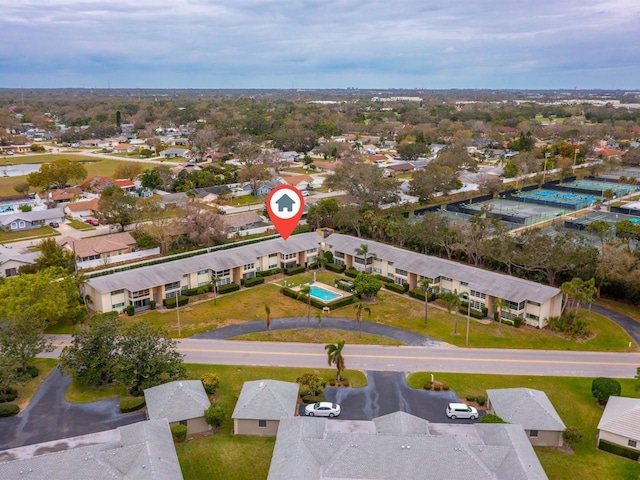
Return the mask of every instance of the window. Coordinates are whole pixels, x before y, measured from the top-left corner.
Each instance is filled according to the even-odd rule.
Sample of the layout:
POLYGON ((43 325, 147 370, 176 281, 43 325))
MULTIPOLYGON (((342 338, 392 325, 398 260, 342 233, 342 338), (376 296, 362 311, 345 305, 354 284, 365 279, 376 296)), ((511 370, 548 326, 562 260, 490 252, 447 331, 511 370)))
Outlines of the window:
POLYGON ((230 275, 230 270, 228 269, 226 270, 215 272, 215 276, 219 278, 221 278, 226 277, 230 275))
POLYGON ((530 301, 527 302, 529 305, 536 306, 540 307, 541 305, 541 304, 536 302, 530 301))
POLYGON ((473 290, 471 290, 470 293, 470 295, 478 298, 485 299, 486 297, 486 295, 484 293, 473 290))
POLYGON ((262 428, 266 428, 267 424, 267 421, 265 420, 259 420, 258 422, 258 426, 262 428))
POLYGON ((529 436, 532 437, 538 437, 538 430, 530 430, 529 436))
POLYGON ((633 440, 628 440, 628 446, 630 447, 637 448, 637 441, 633 440))
POLYGON ((254 263, 248 263, 250 264, 245 264, 243 268, 245 269, 243 270, 253 270, 254 268, 254 263))
POLYGON ((396 268, 395 271, 396 275, 408 276, 407 275, 407 271, 400 269, 396 268))
POLYGON ((124 290, 122 289, 118 290, 115 290, 111 292, 111 296, 114 296, 119 295, 124 293, 124 290))
POLYGON ((444 276, 441 276, 441 280, 446 281, 452 281, 452 279, 448 277, 444 276))
POLYGON ((288 254, 281 254, 280 258, 283 260, 288 260, 297 258, 296 257, 296 253, 292 253, 288 254))
POLYGON ((527 319, 537 321, 535 322, 539 321, 539 316, 534 315, 529 313, 527 313, 526 316, 527 319))
POLYGON ((306 250, 306 253, 311 254, 311 253, 315 253, 317 250, 317 248, 314 248, 306 250))
POLYGON ((505 307, 512 310, 523 310, 525 306, 525 302, 519 302, 521 303, 514 302, 507 300, 505 300, 505 307))
POLYGON ((146 297, 149 296, 149 289, 143 289, 143 290, 132 292, 131 297, 134 299, 142 297, 146 297))
POLYGON ((112 310, 116 310, 125 306, 125 302, 120 302, 122 303, 114 304, 112 306, 112 310))
POLYGON ((179 289, 180 287, 180 281, 176 281, 178 282, 173 282, 166 284, 165 285, 165 290, 172 290, 179 289))
POLYGON ((474 300, 470 300, 470 308, 477 311, 482 311, 483 307, 484 309, 484 304, 480 302, 474 300))
POLYGON ((208 274, 208 270, 200 270, 202 271, 198 271, 198 275, 206 275, 208 274))
POLYGON ((461 281, 460 284, 462 286, 467 286, 469 285, 468 282, 461 281))
POLYGON ((181 425, 187 426, 188 425, 188 421, 186 420, 182 420, 178 423, 181 425))

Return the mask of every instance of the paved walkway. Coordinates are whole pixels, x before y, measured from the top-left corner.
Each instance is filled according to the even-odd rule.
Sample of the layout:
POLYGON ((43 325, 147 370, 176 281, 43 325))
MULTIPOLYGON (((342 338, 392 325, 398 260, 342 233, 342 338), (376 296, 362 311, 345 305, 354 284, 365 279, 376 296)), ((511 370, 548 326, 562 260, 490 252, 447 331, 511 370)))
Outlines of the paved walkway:
MULTIPOLYGON (((414 332, 373 322, 362 321, 362 332, 382 337, 393 339, 410 346, 430 346, 434 347, 451 346, 446 343, 414 332)), ((251 333, 267 331, 265 321, 253 321, 227 326, 197 334, 191 337, 197 339, 214 339, 223 340, 251 333)), ((354 319, 326 317, 322 319, 321 327, 318 327, 316 318, 312 318, 309 323, 308 328, 316 330, 319 328, 324 329, 334 329, 358 332, 358 324, 354 319)), ((282 330, 307 328, 307 317, 291 317, 271 320, 271 330, 282 330)))

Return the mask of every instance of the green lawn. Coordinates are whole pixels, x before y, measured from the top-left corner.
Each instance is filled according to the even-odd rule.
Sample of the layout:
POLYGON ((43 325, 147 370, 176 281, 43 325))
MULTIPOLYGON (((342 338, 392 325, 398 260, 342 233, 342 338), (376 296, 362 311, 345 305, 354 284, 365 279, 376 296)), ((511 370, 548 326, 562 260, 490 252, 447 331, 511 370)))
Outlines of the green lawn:
POLYGON ((17 386, 18 392, 18 398, 12 403, 17 403, 22 411, 27 407, 40 385, 57 365, 57 360, 53 359, 37 358, 30 363, 39 369, 39 375, 35 378, 31 379, 23 384, 17 386))
POLYGON ((0 243, 8 243, 31 239, 33 239, 34 244, 39 243, 41 239, 53 236, 60 235, 60 233, 54 229, 48 226, 43 226, 38 228, 33 229, 13 231, 7 232, 0 230, 0 243))
MULTIPOLYGON (((436 373, 435 378, 450 385, 462 400, 467 395, 486 395, 486 389, 524 387, 545 391, 566 426, 578 428, 584 435, 583 441, 574 447, 575 454, 567 455, 551 448, 536 447, 536 452, 549 478, 553 480, 598 479, 636 480, 640 474, 640 464, 596 449, 597 426, 603 409, 597 405, 591 393, 592 378, 523 376, 460 374, 436 373)), ((420 388, 431 377, 431 373, 421 372, 412 374, 408 378, 408 384, 414 388, 420 388)), ((633 387, 634 379, 620 379, 623 396, 640 398, 640 392, 635 391, 633 387)))
POLYGON ((403 345, 403 343, 387 338, 363 333, 361 336, 356 332, 351 332, 339 330, 323 329, 316 329, 317 323, 316 318, 311 318, 311 328, 308 330, 304 329, 292 330, 282 330, 267 332, 253 333, 235 337, 231 340, 248 341, 292 342, 303 343, 320 343, 324 344, 333 343, 341 339, 347 344, 391 345, 403 345))

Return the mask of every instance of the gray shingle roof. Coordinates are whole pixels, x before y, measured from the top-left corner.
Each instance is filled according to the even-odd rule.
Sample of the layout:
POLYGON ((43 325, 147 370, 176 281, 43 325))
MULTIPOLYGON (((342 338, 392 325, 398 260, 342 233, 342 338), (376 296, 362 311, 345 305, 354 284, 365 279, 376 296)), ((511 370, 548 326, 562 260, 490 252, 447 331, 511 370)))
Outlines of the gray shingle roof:
POLYGON ((34 210, 27 212, 17 212, 17 213, 0 216, 0 224, 5 225, 9 225, 12 221, 21 220, 32 222, 40 221, 59 220, 64 218, 64 214, 62 208, 52 208, 54 209, 40 210, 34 210))
POLYGON ((260 380, 256 381, 245 382, 243 386, 232 416, 235 419, 248 419, 279 420, 284 417, 293 417, 296 411, 299 385, 296 383, 272 380, 260 380))
POLYGON ((36 480, 116 480, 120 479, 151 480, 179 480, 183 478, 167 420, 145 421, 118 428, 121 441, 80 447, 36 456, 31 458, 0 463, 0 478, 5 479, 36 480))
POLYGON ((318 247, 319 235, 315 233, 303 233, 305 234, 294 235, 285 240, 279 238, 196 256, 171 262, 125 271, 90 279, 88 283, 99 292, 109 292, 123 288, 132 291, 150 288, 181 280, 183 275, 189 273, 207 269, 219 271, 255 262, 257 258, 263 255, 273 253, 295 253, 305 250, 318 247))
POLYGON ((512 388, 510 389, 493 389, 487 390, 487 395, 496 414, 507 422, 521 425, 527 430, 563 431, 567 429, 544 391, 525 388, 512 388))
MULTIPOLYGON (((380 431, 367 433, 365 428, 352 431, 324 427, 342 421, 302 417, 281 420, 272 459, 268 480, 288 480, 292 478, 304 478, 308 480, 333 479, 453 479, 468 478, 494 480, 542 480, 547 478, 521 426, 489 424, 485 425, 446 425, 429 424, 413 416, 415 423, 429 427, 422 433, 384 433, 380 431), (474 435, 468 435, 470 426, 473 430, 474 435)), ((389 416, 388 420, 404 416, 389 416)))
POLYGON ((615 434, 620 435, 629 439, 640 441, 640 399, 615 396, 611 396, 608 401, 597 428, 615 434))
POLYGON ((432 279, 441 276, 447 277, 467 282, 470 289, 485 293, 495 297, 513 301, 518 303, 527 300, 543 303, 547 301, 560 293, 559 289, 519 278, 493 272, 443 259, 414 252, 360 238, 334 233, 325 239, 326 243, 333 246, 337 251, 353 255, 363 243, 369 247, 369 254, 373 254, 382 259, 393 262, 394 267, 432 279))
POLYGON ((183 380, 181 381, 174 381, 144 390, 144 393, 148 416, 150 420, 165 418, 170 422, 178 422, 183 420, 187 420, 204 416, 204 411, 211 405, 202 383, 200 380, 183 380))

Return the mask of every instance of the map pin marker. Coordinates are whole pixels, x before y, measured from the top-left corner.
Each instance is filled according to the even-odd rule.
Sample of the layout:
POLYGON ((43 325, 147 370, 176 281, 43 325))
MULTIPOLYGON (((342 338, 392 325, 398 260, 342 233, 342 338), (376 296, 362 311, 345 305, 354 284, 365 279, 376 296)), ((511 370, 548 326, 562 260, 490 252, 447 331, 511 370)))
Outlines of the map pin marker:
POLYGON ((287 185, 281 185, 272 189, 267 198, 266 205, 267 211, 271 220, 278 232, 285 241, 295 229, 299 222, 304 210, 304 199, 301 193, 297 188, 287 185))

